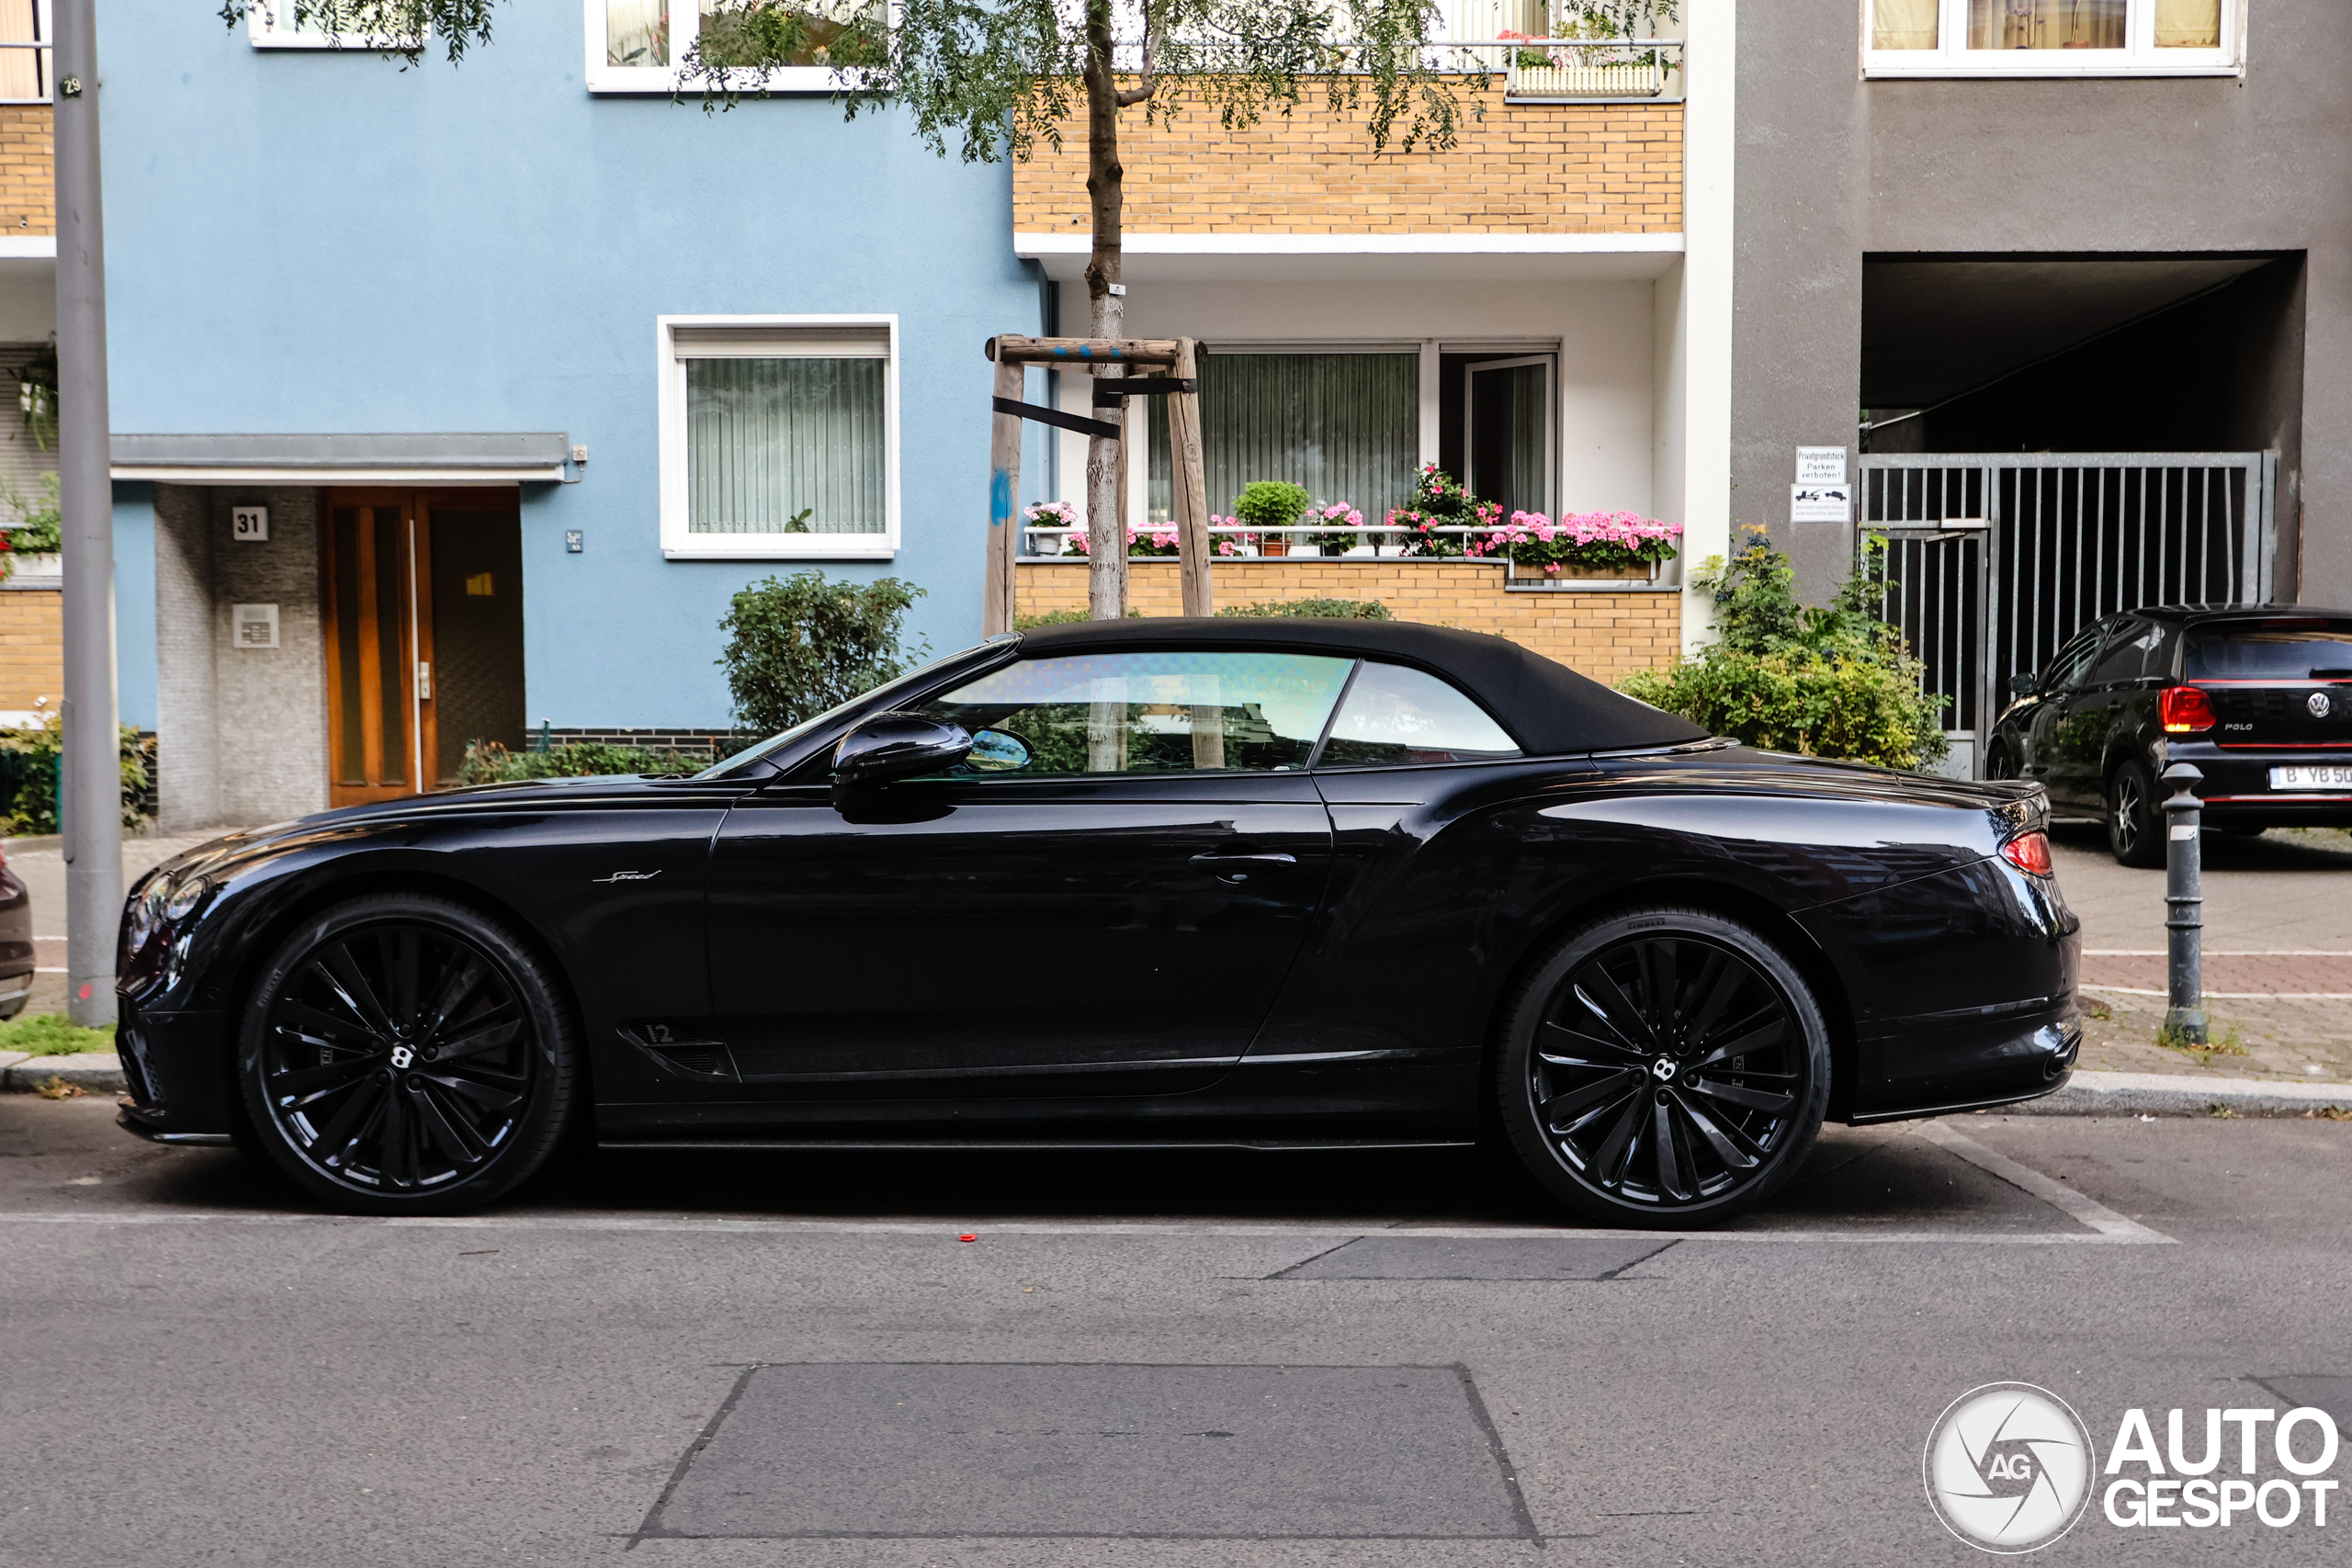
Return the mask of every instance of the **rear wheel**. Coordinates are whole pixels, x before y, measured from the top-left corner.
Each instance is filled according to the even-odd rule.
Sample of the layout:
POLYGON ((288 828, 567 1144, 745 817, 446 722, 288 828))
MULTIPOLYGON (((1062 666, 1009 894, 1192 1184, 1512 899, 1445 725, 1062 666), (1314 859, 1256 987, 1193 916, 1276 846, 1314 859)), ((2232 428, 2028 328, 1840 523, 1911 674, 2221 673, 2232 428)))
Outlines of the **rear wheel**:
POLYGON ((311 919, 279 947, 254 989, 242 1032, 238 1076, 261 1151, 304 1189, 345 1210, 379 1213, 464 1212, 495 1200, 533 1174, 556 1146, 571 1101, 576 1047, 554 973, 511 928, 446 898, 397 893, 351 900, 311 919))
POLYGON ((2156 793, 2146 768, 2137 761, 2126 761, 2111 775, 2105 798, 2105 818, 2111 852, 2118 863, 2143 869, 2165 864, 2165 843, 2156 793))
POLYGON ((1986 777, 1993 780, 2010 780, 2018 777, 2018 766, 2007 747, 1996 744, 1989 751, 1986 766, 1986 777))
POLYGON ((1806 984, 1778 949, 1749 927, 1705 910, 1653 908, 1609 918, 1568 934, 1534 970, 1507 1012, 1497 1058, 1498 1107, 1512 1147, 1528 1171, 1555 1197, 1586 1215, 1610 1223, 1677 1227, 1712 1224, 1760 1204, 1787 1183, 1817 1139, 1830 1080, 1826 1027, 1806 984))

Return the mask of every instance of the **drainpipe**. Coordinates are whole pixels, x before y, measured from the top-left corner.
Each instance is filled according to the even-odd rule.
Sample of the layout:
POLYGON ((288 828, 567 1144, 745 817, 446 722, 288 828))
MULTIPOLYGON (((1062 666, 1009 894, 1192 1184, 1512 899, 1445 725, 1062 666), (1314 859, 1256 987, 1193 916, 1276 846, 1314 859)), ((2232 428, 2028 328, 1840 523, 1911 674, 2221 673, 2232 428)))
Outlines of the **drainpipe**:
POLYGON ((55 0, 53 59, 61 506, 62 514, 63 731, 60 811, 66 866, 69 1013, 75 1023, 94 1027, 115 1021, 115 939, 123 898, 113 578, 114 570, 104 300, 98 88, 94 0, 55 0))

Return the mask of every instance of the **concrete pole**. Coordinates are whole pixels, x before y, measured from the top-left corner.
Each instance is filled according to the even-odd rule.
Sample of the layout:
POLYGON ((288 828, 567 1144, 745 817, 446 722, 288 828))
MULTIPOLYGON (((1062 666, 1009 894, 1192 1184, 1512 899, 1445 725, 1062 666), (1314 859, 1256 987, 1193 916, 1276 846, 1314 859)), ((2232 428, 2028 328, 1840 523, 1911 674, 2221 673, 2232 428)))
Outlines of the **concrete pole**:
POLYGON ((115 951, 122 898, 112 513, 104 299, 99 116, 95 0, 55 0, 53 55, 61 505, 62 513, 63 730, 60 802, 66 874, 69 1013, 74 1022, 92 1027, 115 1021, 115 951))
POLYGON ((2208 1021, 2202 1006, 2201 972, 2201 802, 2193 790, 2202 779, 2201 771, 2185 761, 2166 768, 2161 778, 2176 792, 2162 804, 2167 825, 2167 860, 2168 1008, 2161 1029, 2168 1043, 2202 1046, 2208 1041, 2208 1021))

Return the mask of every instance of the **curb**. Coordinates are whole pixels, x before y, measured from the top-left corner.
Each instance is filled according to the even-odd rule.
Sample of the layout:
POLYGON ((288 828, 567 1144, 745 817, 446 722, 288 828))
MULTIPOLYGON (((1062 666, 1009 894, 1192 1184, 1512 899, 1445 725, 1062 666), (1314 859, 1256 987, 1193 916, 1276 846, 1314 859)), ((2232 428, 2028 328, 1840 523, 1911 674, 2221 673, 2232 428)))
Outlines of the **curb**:
POLYGON ((2001 1108, 1994 1113, 2089 1116, 2227 1114, 2252 1117, 2301 1117, 2333 1107, 2352 1110, 2352 1084, 2255 1080, 2123 1072, 2077 1071, 2064 1087, 2041 1099, 2001 1108))
POLYGON ((119 1055, 112 1051, 57 1055, 29 1056, 16 1053, 0 1054, 0 1092, 32 1092, 53 1076, 90 1094, 119 1093, 128 1090, 119 1055))

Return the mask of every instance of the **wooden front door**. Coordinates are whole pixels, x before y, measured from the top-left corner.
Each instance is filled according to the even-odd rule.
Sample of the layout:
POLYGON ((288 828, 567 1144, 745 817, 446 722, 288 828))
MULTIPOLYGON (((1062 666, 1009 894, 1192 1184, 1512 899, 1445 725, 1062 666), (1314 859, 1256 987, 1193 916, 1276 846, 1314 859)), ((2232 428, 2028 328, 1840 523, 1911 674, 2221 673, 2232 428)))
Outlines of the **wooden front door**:
POLYGON ((330 733, 330 802, 337 807, 403 796, 455 782, 464 746, 471 739, 520 745, 522 723, 519 518, 514 491, 345 490, 326 492, 322 549, 330 733), (456 641, 458 663, 447 681, 435 678, 436 601, 456 641), (458 722, 444 745, 443 710, 458 722), (435 554, 448 558, 436 574, 435 554))
POLYGON ((330 801, 337 807, 409 795, 425 786, 418 767, 423 718, 417 681, 421 632, 418 600, 417 540, 413 493, 386 491, 328 491, 322 547, 330 735, 330 801))

